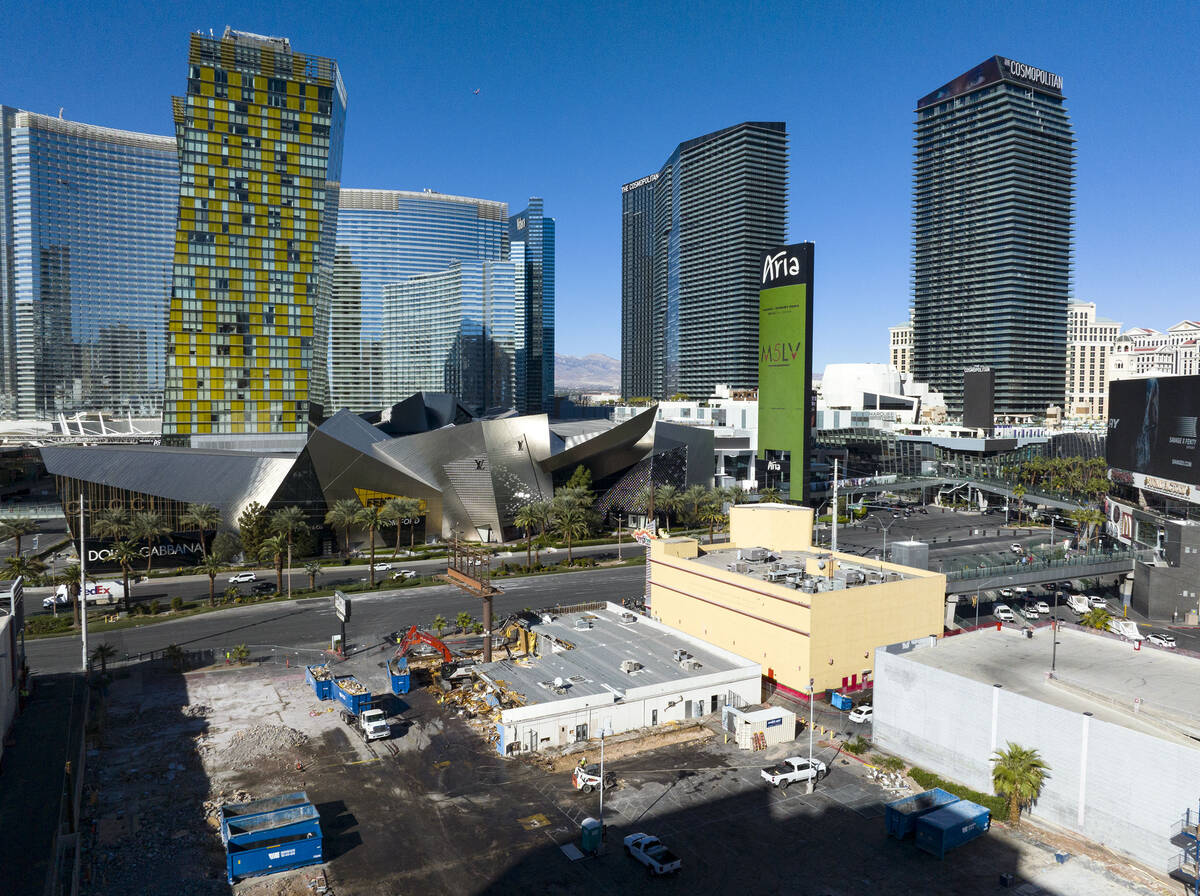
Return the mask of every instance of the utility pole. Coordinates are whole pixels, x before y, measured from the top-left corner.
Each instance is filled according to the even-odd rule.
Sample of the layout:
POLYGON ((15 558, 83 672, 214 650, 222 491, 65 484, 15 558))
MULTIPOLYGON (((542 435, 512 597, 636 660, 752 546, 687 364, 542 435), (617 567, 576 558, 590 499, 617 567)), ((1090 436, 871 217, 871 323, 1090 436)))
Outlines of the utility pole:
POLYGON ((809 731, 809 769, 812 774, 808 781, 808 792, 811 793, 814 788, 816 775, 813 766, 814 745, 813 740, 814 710, 814 679, 810 677, 809 688, 809 702, 810 708, 809 731))
MULTIPOLYGON (((80 613, 81 623, 81 669, 86 675, 88 668, 87 600, 86 581, 86 556, 84 526, 85 522, 85 500, 81 487, 79 501, 79 536, 78 540, 80 573, 80 583, 79 598, 81 605, 80 613)), ((124 598, 128 606, 128 594, 124 598)))
POLYGON ((835 457, 833 471, 833 506, 831 542, 831 551, 836 553, 838 549, 837 536, 838 538, 838 519, 839 515, 838 484, 839 473, 838 466, 838 458, 835 457))

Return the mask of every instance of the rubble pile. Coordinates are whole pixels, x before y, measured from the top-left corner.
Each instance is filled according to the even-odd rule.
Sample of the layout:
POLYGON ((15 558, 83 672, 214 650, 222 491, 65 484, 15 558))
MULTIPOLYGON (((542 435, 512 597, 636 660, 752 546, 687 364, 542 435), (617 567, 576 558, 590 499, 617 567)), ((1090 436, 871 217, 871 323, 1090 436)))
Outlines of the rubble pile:
POLYGON ((228 745, 219 752, 218 760, 225 768, 245 768, 253 766, 264 759, 275 757, 288 761, 292 761, 294 750, 308 742, 308 736, 287 726, 263 724, 237 731, 228 745))

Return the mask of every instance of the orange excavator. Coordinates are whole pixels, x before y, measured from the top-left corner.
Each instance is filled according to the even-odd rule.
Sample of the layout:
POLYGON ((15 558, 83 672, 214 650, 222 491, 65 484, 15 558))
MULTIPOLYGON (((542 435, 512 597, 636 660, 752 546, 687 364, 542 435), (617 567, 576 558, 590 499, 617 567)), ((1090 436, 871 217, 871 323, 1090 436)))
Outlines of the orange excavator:
POLYGON ((405 656, 410 649, 418 644, 425 644, 435 649, 442 657, 445 663, 452 664, 454 660, 452 653, 443 641, 428 633, 419 630, 414 624, 404 636, 397 647, 395 654, 397 658, 405 656))

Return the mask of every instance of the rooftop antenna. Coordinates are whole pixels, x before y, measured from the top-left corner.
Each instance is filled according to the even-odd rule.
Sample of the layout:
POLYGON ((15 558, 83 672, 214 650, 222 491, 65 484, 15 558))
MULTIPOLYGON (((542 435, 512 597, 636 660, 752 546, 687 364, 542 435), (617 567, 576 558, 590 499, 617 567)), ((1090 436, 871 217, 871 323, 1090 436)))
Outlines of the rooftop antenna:
POLYGON ((64 108, 66 107, 60 107, 58 115, 59 120, 63 120, 64 114, 64 108))
POLYGON ((215 37, 214 32, 213 34, 213 30, 210 26, 209 30, 210 34, 210 38, 215 37))

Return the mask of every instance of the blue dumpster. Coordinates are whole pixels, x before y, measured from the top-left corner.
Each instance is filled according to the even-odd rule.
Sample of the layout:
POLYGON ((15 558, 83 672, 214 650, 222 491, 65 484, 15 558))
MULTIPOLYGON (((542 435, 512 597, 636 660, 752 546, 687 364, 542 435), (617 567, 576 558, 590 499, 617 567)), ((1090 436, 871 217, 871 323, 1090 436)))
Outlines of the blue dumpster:
POLYGON ((942 859, 946 852, 983 835, 990 828, 990 813, 988 809, 966 800, 960 800, 919 818, 916 824, 916 844, 918 848, 942 859))
POLYGON ((885 808, 885 823, 888 834, 901 840, 915 831, 917 820, 923 816, 958 801, 959 797, 940 788, 936 788, 888 803, 885 808))
POLYGON ((323 858, 323 842, 317 810, 302 791, 250 802, 223 806, 221 812, 221 833, 227 856, 227 877, 230 884, 247 877, 290 869, 321 862, 323 858))
POLYGON ((836 692, 830 698, 831 705, 836 709, 841 710, 848 710, 852 708, 853 703, 850 697, 836 692))
POLYGON ((321 700, 331 699, 331 682, 332 678, 325 664, 306 666, 305 681, 312 687, 317 698, 321 700))
POLYGON ((388 669, 391 693, 395 695, 407 694, 410 689, 410 675, 406 658, 401 657, 389 660, 387 665, 388 669))
POLYGON ((356 716, 371 706, 373 698, 369 690, 352 674, 334 677, 332 690, 336 699, 350 712, 356 716))

